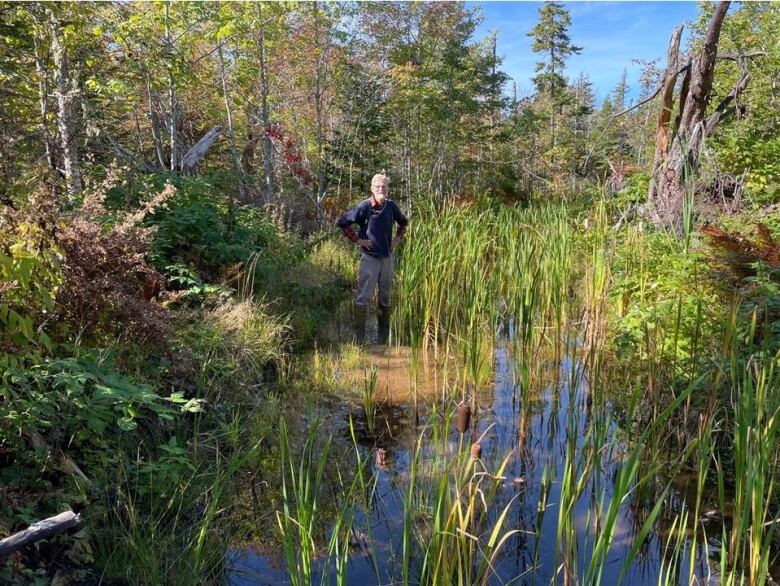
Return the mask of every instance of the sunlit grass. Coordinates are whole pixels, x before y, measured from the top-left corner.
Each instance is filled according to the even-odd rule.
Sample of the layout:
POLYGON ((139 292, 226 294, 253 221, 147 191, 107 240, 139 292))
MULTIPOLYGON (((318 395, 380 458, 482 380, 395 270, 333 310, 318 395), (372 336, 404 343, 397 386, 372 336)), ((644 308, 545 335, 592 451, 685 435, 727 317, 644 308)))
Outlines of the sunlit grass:
MULTIPOLYGON (((499 210, 445 209, 426 215, 405 244, 398 265, 394 325, 396 343, 411 345, 411 389, 416 390, 421 360, 427 354, 458 357, 456 384, 440 394, 411 454, 401 494, 404 514, 396 576, 401 583, 480 584, 490 579, 502 549, 518 530, 506 521, 515 501, 493 501, 509 462, 525 455, 533 406, 549 390, 548 450, 560 432, 562 463, 548 453, 534 464, 541 467, 530 571, 567 584, 602 584, 621 520, 628 506, 641 509, 633 535, 621 558, 623 580, 650 540, 655 539, 664 552, 657 568, 659 583, 696 582, 700 568, 715 574, 705 553, 712 547, 699 522, 717 484, 722 527, 719 572, 725 584, 765 584, 775 551, 777 441, 780 386, 776 357, 765 348, 748 348, 743 341, 761 339, 755 331, 737 330, 736 309, 720 330, 722 341, 712 338, 714 316, 708 314, 707 297, 690 298, 704 289, 696 270, 680 291, 660 296, 655 280, 659 262, 644 250, 648 237, 631 225, 618 235, 611 226, 604 202, 597 199, 587 214, 587 223, 574 223, 565 207, 542 206, 526 210, 504 207, 499 210), (451 405, 467 403, 476 422, 494 375, 494 358, 500 345, 508 350, 519 395, 518 446, 506 453, 492 454, 493 464, 469 456, 468 435, 459 433, 457 453, 451 453, 451 405), (615 357, 614 327, 639 305, 650 309, 632 341, 633 361, 627 369, 615 357), (543 525, 550 508, 556 508, 556 569, 540 569, 543 525), (679 510, 667 516, 673 478, 684 469, 695 479, 695 491, 679 510), (589 498, 584 527, 578 518, 578 504, 589 498), (556 420, 564 402, 568 405, 563 425, 556 420), (557 503, 550 500, 554 485, 559 486, 557 503), (658 528, 661 517, 671 521, 665 530, 658 528)), ((356 497, 343 501, 330 544, 337 582, 344 582, 345 534, 357 509, 370 519, 370 501, 356 497)), ((316 380, 335 380, 337 366, 351 361, 349 348, 338 357, 314 354, 316 380)), ((365 372, 359 397, 372 435, 376 406, 365 372)), ((685 243, 661 242, 682 267, 693 266, 690 237, 685 243)), ((296 551, 304 552, 300 533, 296 551)))

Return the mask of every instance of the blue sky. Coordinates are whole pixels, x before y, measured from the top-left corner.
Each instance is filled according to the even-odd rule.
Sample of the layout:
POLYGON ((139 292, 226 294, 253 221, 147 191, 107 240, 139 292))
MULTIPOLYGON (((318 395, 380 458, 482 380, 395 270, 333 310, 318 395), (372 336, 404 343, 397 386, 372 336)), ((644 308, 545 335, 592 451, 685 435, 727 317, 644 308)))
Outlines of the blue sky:
MULTIPOLYGON (((635 58, 649 60, 660 57, 664 61, 670 35, 675 25, 695 18, 697 10, 696 2, 651 2, 626 1, 622 2, 564 2, 572 17, 569 35, 575 45, 583 48, 581 54, 570 57, 566 73, 571 78, 576 78, 581 70, 589 73, 599 103, 615 88, 625 67, 628 72, 631 99, 635 99, 638 94, 639 67, 631 62, 635 58)), ((479 5, 484 19, 477 32, 477 37, 482 38, 494 30, 498 31, 497 53, 503 57, 502 69, 516 82, 519 96, 528 95, 534 90, 531 80, 538 57, 531 49, 532 39, 526 35, 537 24, 540 2, 494 2, 468 2, 469 7, 479 5)), ((510 83, 506 92, 512 92, 510 83)))

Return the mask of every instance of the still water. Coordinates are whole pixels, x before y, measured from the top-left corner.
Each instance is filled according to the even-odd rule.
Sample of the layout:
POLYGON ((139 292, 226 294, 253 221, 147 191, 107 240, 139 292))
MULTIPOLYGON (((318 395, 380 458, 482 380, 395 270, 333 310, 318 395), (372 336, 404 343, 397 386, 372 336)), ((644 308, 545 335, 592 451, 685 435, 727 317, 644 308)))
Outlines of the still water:
MULTIPOLYGON (((357 420, 357 439, 364 457, 370 458, 377 485, 368 514, 361 512, 355 521, 348 574, 350 585, 399 584, 404 516, 404 496, 417 441, 422 437, 420 475, 424 477, 426 463, 443 457, 453 459, 478 440, 482 448, 481 465, 491 474, 509 454, 509 460, 496 497, 489 507, 487 528, 491 527, 507 504, 510 510, 501 533, 516 530, 501 549, 488 584, 518 584, 583 583, 599 527, 611 500, 616 473, 631 437, 619 429, 616 417, 603 424, 606 440, 600 450, 600 464, 588 474, 585 486, 572 508, 566 540, 577 554, 564 566, 558 541, 562 482, 568 446, 573 433, 578 455, 585 446, 590 419, 611 412, 611 402, 605 402, 599 415, 592 412, 588 402, 589 388, 584 366, 569 358, 546 364, 544 381, 537 391, 521 396, 517 360, 507 339, 495 349, 493 381, 486 390, 478 394, 479 407, 466 434, 458 433, 453 416, 447 440, 434 446, 428 425, 434 409, 456 411, 456 400, 441 401, 442 390, 449 383, 441 371, 442 364, 433 360, 421 366, 417 396, 410 391, 409 372, 412 355, 403 349, 371 348, 364 360, 377 365, 377 420, 374 433, 369 433, 364 412, 358 404, 331 398, 317 407, 329 422, 328 433, 349 448, 349 416, 357 420)), ((667 542, 671 520, 687 505, 685 496, 694 481, 681 475, 671 478, 662 470, 642 488, 641 494, 632 491, 622 502, 613 539, 604 562, 600 584, 617 584, 646 516, 671 480, 659 519, 625 571, 623 584, 658 584, 663 559, 671 552, 667 542)), ((230 550, 228 584, 234 586, 289 583, 278 541, 243 544, 230 550)), ((698 583, 717 583, 706 563, 718 544, 700 542, 695 573, 698 583)), ((688 583, 689 555, 670 582, 688 583)), ((275 517, 266 514, 263 521, 270 535, 276 528, 275 517)), ((712 522, 706 533, 718 536, 720 529, 714 520, 702 519, 702 525, 712 522)), ((575 473, 579 475, 583 464, 575 455, 575 473)), ((311 418, 302 417, 297 425, 305 427, 311 418)), ((417 583, 413 566, 412 583, 417 583)))

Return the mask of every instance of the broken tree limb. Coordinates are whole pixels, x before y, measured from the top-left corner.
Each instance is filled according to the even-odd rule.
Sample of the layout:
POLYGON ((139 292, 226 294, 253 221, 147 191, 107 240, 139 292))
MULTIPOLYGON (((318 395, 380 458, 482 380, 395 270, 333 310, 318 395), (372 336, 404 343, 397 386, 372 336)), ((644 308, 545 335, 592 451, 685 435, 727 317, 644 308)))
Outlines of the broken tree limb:
POLYGON ((154 165, 146 161, 141 157, 131 152, 115 141, 111 135, 103 128, 99 128, 99 135, 103 137, 116 154, 137 168, 148 173, 152 173, 157 170, 154 165))
POLYGON ((684 25, 679 25, 672 33, 667 53, 667 65, 661 87, 662 101, 658 119, 655 144, 655 154, 653 166, 654 171, 662 162, 668 147, 669 125, 673 107, 674 90, 679 73, 679 46, 684 25))
POLYGON ((222 133, 223 127, 220 125, 215 125, 186 153, 182 159, 180 168, 182 172, 189 173, 194 173, 197 166, 204 157, 210 148, 222 133))
MULTIPOLYGON (((84 483, 88 490, 94 491, 95 487, 93 483, 73 460, 61 452, 59 464, 61 470, 78 478, 84 483)), ((35 450, 42 451, 53 455, 53 452, 43 437, 36 431, 31 431, 26 434, 35 450)))
MULTIPOLYGON (((637 103, 626 108, 612 115, 608 120, 602 131, 594 142, 586 157, 583 167, 586 168, 590 158, 606 132, 609 128, 615 119, 632 111, 651 101, 657 97, 665 87, 662 83, 651 95, 637 103)), ((677 75, 687 71, 690 69, 690 62, 678 70, 677 75)))
POLYGON ((81 524, 81 516, 71 511, 67 511, 57 515, 37 522, 31 525, 27 528, 1 540, 0 541, 0 559, 6 557, 24 547, 43 539, 58 535, 78 526, 81 524))
POLYGON ((743 60, 761 56, 765 56, 768 54, 764 51, 756 51, 752 52, 743 54, 730 52, 728 53, 719 53, 715 56, 717 60, 730 60, 738 62, 742 62, 743 60))
POLYGON ((736 101, 747 86, 751 78, 750 74, 746 72, 728 95, 721 102, 707 120, 704 129, 704 138, 708 137, 714 130, 720 121, 735 111, 735 108, 728 108, 732 101, 736 101))
POLYGON ((592 155, 598 145, 606 132, 616 118, 630 112, 651 101, 660 93, 662 86, 658 86, 660 87, 648 97, 638 103, 626 108, 623 110, 612 115, 605 125, 602 131, 594 142, 586 157, 583 167, 587 169, 587 166, 592 155))

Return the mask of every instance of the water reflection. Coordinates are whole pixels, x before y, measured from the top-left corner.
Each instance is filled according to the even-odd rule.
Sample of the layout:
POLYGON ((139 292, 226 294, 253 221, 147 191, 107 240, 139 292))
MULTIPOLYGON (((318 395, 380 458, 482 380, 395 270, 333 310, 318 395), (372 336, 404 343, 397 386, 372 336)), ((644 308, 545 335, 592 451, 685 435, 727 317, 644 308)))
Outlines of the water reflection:
MULTIPOLYGON (((371 505, 356 518, 348 576, 351 584, 398 584, 404 520, 404 495, 409 482, 410 467, 418 439, 423 436, 419 483, 435 482, 440 469, 432 463, 454 458, 478 439, 482 449, 481 460, 486 470, 495 471, 506 456, 510 457, 496 497, 486 518, 489 527, 498 520, 499 513, 508 505, 509 514, 503 530, 518 530, 508 540, 497 560, 489 584, 540 584, 581 582, 590 563, 600 526, 613 494, 613 486, 625 448, 614 422, 607 417, 608 404, 595 411, 591 406, 589 386, 582 365, 570 359, 546 362, 539 370, 543 383, 534 391, 520 389, 519 362, 507 344, 496 349, 493 385, 477 395, 478 407, 469 430, 462 436, 456 428, 457 399, 443 400, 451 379, 441 374, 441 362, 419 372, 416 396, 411 389, 409 349, 370 349, 364 360, 378 365, 376 424, 370 427, 360 406, 341 403, 324 407, 330 418, 338 418, 338 425, 329 427, 346 454, 351 449, 350 416, 360 450, 370 459, 376 484, 369 498, 371 505), (564 508, 561 503, 572 497, 561 490, 567 470, 575 479, 584 478, 583 490, 564 508), (431 426, 416 426, 416 422, 452 417, 448 434, 437 438, 431 426), (595 463, 585 461, 583 454, 594 454, 595 463)), ((599 579, 602 584, 617 584, 626 559, 650 510, 663 495, 666 479, 660 477, 621 502, 617 522, 599 579)), ((625 584, 657 584, 664 559, 667 566, 673 555, 667 542, 673 519, 685 508, 691 484, 678 479, 667 492, 657 527, 636 553, 623 578, 625 584)), ((266 550, 245 546, 231 550, 229 585, 285 583, 289 582, 271 541, 266 550)), ((697 556, 701 565, 693 570, 705 584, 708 579, 703 561, 716 544, 703 543, 697 556)), ((687 561, 668 578, 670 582, 688 583, 687 561)), ((415 525, 424 544, 428 524, 422 518, 415 525)), ((717 520, 713 520, 710 535, 718 534, 717 520)))

